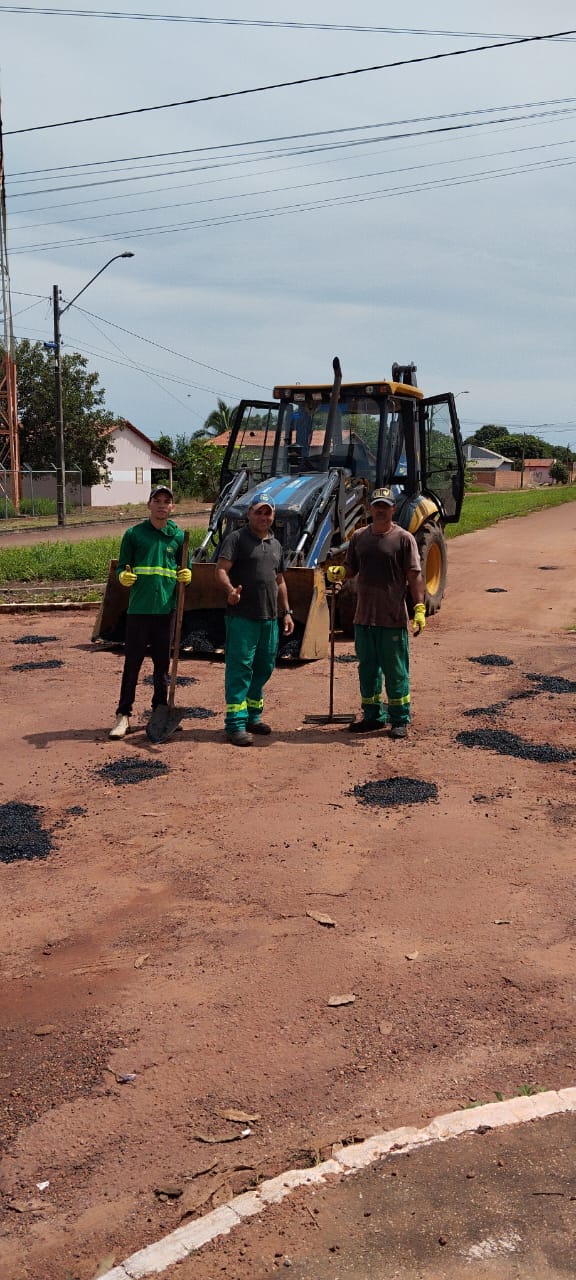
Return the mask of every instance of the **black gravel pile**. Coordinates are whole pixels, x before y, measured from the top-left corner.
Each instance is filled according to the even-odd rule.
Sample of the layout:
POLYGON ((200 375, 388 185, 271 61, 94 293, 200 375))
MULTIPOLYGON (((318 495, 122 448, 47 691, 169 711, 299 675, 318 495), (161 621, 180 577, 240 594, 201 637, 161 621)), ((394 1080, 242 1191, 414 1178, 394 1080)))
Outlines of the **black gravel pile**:
POLYGON ((52 669, 62 667, 64 664, 62 660, 54 659, 53 660, 37 661, 32 661, 15 664, 11 667, 11 670, 17 672, 52 669))
POLYGON ((111 762, 97 771, 102 778, 117 785, 129 785, 153 779, 168 773, 169 769, 167 765, 160 761, 143 759, 137 756, 132 756, 111 762))
POLYGON ((498 587, 486 588, 486 593, 507 593, 507 589, 502 588, 498 587))
POLYGON ((178 708, 178 711, 182 718, 189 718, 201 720, 205 719, 214 718, 218 713, 213 710, 200 706, 194 706, 192 707, 178 708))
POLYGON ((504 711, 507 705, 506 700, 483 706, 475 707, 468 709, 463 712, 464 716, 470 718, 474 717, 498 715, 504 711))
POLYGON ((356 785, 351 792, 360 803, 373 806, 386 807, 411 805, 424 803, 437 798, 437 788, 436 784, 406 777, 399 776, 383 780, 374 781, 356 785))
POLYGON ((358 660, 356 654, 345 654, 341 655, 337 655, 335 658, 335 662, 342 663, 357 663, 358 660))
POLYGON ((35 645, 56 642, 58 638, 54 636, 44 636, 29 634, 30 635, 25 635, 15 639, 12 643, 20 645, 22 644, 31 645, 35 645))
MULTIPOLYGON (((176 681, 177 687, 186 687, 198 683, 198 678, 191 676, 184 676, 178 675, 176 681)), ((145 678, 144 683, 148 685, 153 685, 153 674, 148 674, 145 678)))
POLYGON ((482 655, 470 657, 469 661, 485 666, 494 667, 507 667, 513 665, 513 661, 505 656, 494 654, 486 654, 482 655))
POLYGON ((49 833, 44 830, 37 816, 40 811, 38 806, 13 802, 0 804, 0 862, 7 863, 23 860, 45 859, 51 851, 52 845, 49 833))
POLYGON ((539 685, 540 689, 534 692, 544 692, 560 694, 567 693, 576 693, 576 681, 572 681, 563 677, 544 675, 533 673, 527 673, 526 678, 531 681, 539 685))
POLYGON ((196 631, 188 632, 182 641, 182 647, 187 650, 192 650, 198 652, 213 653, 216 647, 213 640, 210 636, 207 631, 200 630, 196 631))
POLYGON ((576 752, 567 749, 555 747, 549 744, 537 744, 530 742, 511 732, 487 728, 462 732, 457 735, 456 741, 470 748, 476 747, 487 750, 491 750, 501 755, 544 763, 558 763, 573 760, 576 756, 576 752))

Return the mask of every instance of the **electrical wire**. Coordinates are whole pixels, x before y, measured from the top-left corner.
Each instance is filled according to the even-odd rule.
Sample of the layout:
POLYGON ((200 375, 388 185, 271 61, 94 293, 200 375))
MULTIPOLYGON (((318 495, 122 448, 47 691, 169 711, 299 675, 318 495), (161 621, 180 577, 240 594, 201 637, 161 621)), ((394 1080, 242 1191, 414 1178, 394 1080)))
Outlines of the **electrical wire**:
POLYGON ((30 15, 74 17, 168 23, 181 23, 279 29, 309 30, 402 35, 422 35, 438 37, 463 38, 509 39, 517 37, 518 33, 487 32, 384 26, 369 24, 351 24, 286 20, 211 17, 174 14, 155 14, 136 12, 26 6, 25 5, 0 5, 0 11, 19 16, 23 14, 30 15))
POLYGON ((5 136, 12 136, 137 115, 204 103, 260 94, 284 88, 300 87, 307 84, 319 83, 411 65, 416 65, 492 51, 501 48, 512 48, 576 35, 576 28, 531 36, 527 36, 461 50, 454 50, 351 69, 346 71, 327 73, 259 86, 159 104, 54 122, 5 131, 5 136))
POLYGON ((170 224, 157 224, 151 227, 132 228, 128 231, 107 233, 94 237, 78 237, 74 239, 63 239, 18 247, 12 250, 12 254, 43 252, 54 249, 104 243, 128 237, 132 239, 173 234, 194 228, 205 229, 299 213, 315 212, 330 208, 373 201, 491 180, 555 168, 570 166, 576 162, 572 157, 560 157, 547 161, 541 161, 500 170, 491 170, 459 177, 438 178, 428 182, 370 192, 330 197, 322 200, 231 214, 170 224))
MULTIPOLYGON (((466 163, 470 161, 519 154, 570 145, 576 142, 576 138, 569 138, 561 141, 503 150, 471 156, 465 156, 352 175, 345 175, 333 178, 326 178, 279 187, 262 188, 243 193, 235 193, 152 206, 147 206, 120 211, 116 210, 101 214, 89 214, 67 219, 58 219, 57 225, 62 226, 84 222, 93 222, 104 219, 128 217, 143 213, 198 206, 231 200, 250 199, 266 195, 331 186, 335 184, 365 181, 372 178, 431 169, 442 166, 466 163)), ((16 233, 46 225, 45 220, 29 224, 19 225, 16 229, 16 233)))
MULTIPOLYGON (((403 141, 417 137, 427 138, 441 134, 445 135, 502 124, 506 125, 527 120, 558 122, 559 117, 565 118, 574 114, 574 109, 566 108, 558 112, 499 117, 485 121, 476 121, 460 124, 379 136, 360 140, 344 140, 339 143, 324 144, 320 146, 252 156, 241 155, 225 162, 167 170, 151 174, 147 172, 138 176, 103 178, 85 183, 74 183, 67 186, 44 188, 13 193, 8 196, 11 207, 13 200, 47 194, 56 194, 67 191, 83 191, 91 188, 130 183, 194 173, 202 173, 212 169, 244 166, 247 159, 258 162, 264 159, 274 158, 278 155, 288 157, 324 154, 328 151, 356 148, 377 143, 403 141)), ((121 194, 131 195, 136 193, 130 192, 121 194)))
MULTIPOLYGON (((431 123, 439 121, 512 111, 527 111, 533 108, 550 107, 562 107, 576 102, 574 96, 557 99, 533 101, 409 118, 293 134, 271 136, 228 143, 156 153, 146 153, 95 161, 18 171, 11 174, 8 186, 26 178, 32 179, 32 175, 61 174, 78 169, 89 169, 128 163, 137 160, 156 160, 208 152, 215 153, 241 147, 266 145, 283 142, 298 142, 310 138, 328 137, 343 133, 355 133, 382 128, 394 128, 407 125, 431 123)), ((46 180, 39 176, 38 181, 46 180)))

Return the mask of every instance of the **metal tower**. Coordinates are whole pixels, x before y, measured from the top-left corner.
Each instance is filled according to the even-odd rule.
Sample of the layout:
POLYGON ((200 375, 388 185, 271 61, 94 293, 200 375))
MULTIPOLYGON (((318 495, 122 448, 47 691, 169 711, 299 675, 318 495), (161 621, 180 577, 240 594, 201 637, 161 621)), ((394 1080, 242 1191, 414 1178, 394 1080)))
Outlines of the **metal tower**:
POLYGON ((0 101, 0 296, 1 300, 0 329, 0 497, 7 493, 18 513, 21 493, 16 367, 14 359, 14 347, 7 242, 7 225, 5 191, 5 179, 1 108, 0 101))

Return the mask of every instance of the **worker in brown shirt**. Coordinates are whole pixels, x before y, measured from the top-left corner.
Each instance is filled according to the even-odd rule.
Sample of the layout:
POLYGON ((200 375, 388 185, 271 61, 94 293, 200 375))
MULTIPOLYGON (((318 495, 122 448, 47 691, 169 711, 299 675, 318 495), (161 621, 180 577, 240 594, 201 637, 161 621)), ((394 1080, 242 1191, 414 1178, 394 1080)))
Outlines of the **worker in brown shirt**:
POLYGON ((374 489, 370 504, 372 523, 351 536, 345 563, 346 577, 357 576, 357 603, 354 625, 363 717, 348 726, 352 732, 368 732, 383 728, 389 718, 392 738, 406 738, 410 716, 409 647, 406 590, 408 586, 414 606, 414 633, 419 634, 425 626, 424 586, 417 544, 412 534, 394 523, 395 497, 389 488, 374 489), (382 702, 383 681, 387 698, 387 709, 382 702))

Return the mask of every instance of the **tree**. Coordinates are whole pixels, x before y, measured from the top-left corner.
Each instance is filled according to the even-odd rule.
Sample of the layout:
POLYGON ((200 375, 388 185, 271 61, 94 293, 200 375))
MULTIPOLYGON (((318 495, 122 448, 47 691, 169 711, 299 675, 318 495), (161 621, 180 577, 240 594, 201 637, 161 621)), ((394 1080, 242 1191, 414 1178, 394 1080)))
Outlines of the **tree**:
POLYGON ((224 452, 223 448, 213 444, 207 439, 202 440, 179 435, 174 440, 163 434, 156 443, 160 450, 172 459, 173 467, 173 480, 175 492, 178 496, 192 496, 212 501, 218 496, 220 484, 220 473, 224 452))
POLYGON ((493 424, 486 424, 477 430, 470 438, 468 442, 474 443, 480 446, 491 449, 496 452, 501 452, 496 446, 496 441, 500 441, 504 437, 508 437, 509 433, 507 428, 493 424))
POLYGON ((550 468, 550 476, 556 483, 563 484, 567 484, 570 478, 569 471, 566 465, 557 459, 550 468))
MULTIPOLYGON (((110 437, 110 430, 120 420, 103 408, 106 391, 100 386, 98 373, 88 371, 88 361, 79 353, 62 356, 62 389, 66 468, 81 467, 83 484, 97 484, 104 477, 109 478, 108 465, 114 456, 114 446, 110 437)), ((22 462, 39 471, 57 463, 53 354, 44 350, 43 343, 23 339, 16 345, 15 358, 17 370, 19 419, 21 424, 20 447, 22 462)))
POLYGON ((232 428, 236 411, 236 406, 230 406, 223 400, 218 398, 217 405, 217 409, 211 411, 205 421, 203 428, 199 431, 193 434, 198 438, 208 435, 218 435, 232 428))

